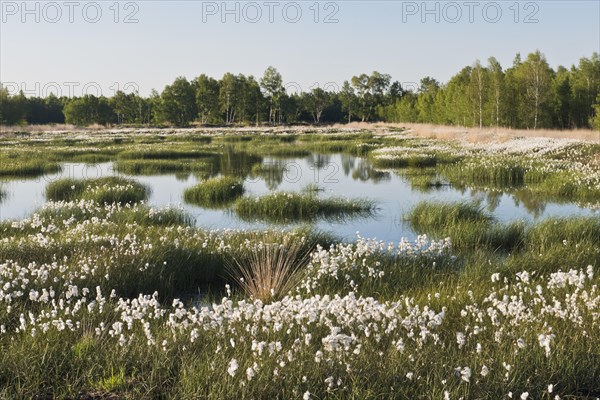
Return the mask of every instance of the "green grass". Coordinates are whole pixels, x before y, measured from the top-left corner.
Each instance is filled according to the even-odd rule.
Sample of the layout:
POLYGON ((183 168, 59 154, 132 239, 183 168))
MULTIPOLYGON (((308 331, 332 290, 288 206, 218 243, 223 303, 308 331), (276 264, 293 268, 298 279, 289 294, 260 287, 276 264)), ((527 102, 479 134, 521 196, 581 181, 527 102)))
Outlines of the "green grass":
POLYGON ((115 170, 123 174, 138 175, 150 175, 167 174, 183 172, 191 173, 196 172, 204 172, 209 171, 212 167, 212 165, 202 161, 194 160, 147 159, 138 159, 134 160, 119 160, 114 163, 115 170))
POLYGON ((449 185, 444 180, 440 178, 435 169, 419 168, 411 168, 407 169, 401 169, 397 171, 397 174, 408 179, 412 189, 425 192, 443 187, 449 185))
POLYGON ((256 149, 257 153, 263 156, 273 157, 278 158, 304 158, 310 155, 311 153, 310 151, 304 148, 292 145, 287 145, 284 147, 280 145, 276 147, 270 147, 260 148, 256 149))
POLYGON ((485 186, 502 188, 521 187, 525 182, 525 176, 529 166, 524 165, 524 160, 520 161, 513 158, 496 157, 485 159, 470 159, 460 163, 447 166, 441 170, 444 177, 454 184, 465 185, 485 186))
POLYGON ((131 150, 123 151, 118 154, 118 159, 136 159, 149 160, 172 159, 185 159, 196 158, 213 157, 217 155, 217 153, 199 150, 181 150, 159 149, 160 150, 152 149, 145 150, 131 150))
POLYGON ((424 230, 429 229, 440 230, 461 222, 466 222, 481 223, 485 224, 491 222, 492 216, 488 213, 477 203, 469 203, 463 202, 459 203, 427 202, 420 202, 413 208, 408 217, 415 228, 424 230))
MULTIPOLYGON (((323 381, 331 375, 342 381, 337 393, 342 398, 427 398, 448 391, 458 397, 492 399, 505 397, 509 390, 518 395, 525 391, 541 399, 550 381, 563 398, 592 395, 598 390, 599 356, 596 347, 600 335, 591 316, 594 311, 579 303, 594 291, 598 276, 585 285, 586 294, 571 288, 549 290, 544 283, 551 272, 599 264, 599 220, 592 218, 559 219, 532 225, 528 230, 528 244, 506 256, 491 249, 458 248, 439 256, 417 255, 413 257, 391 255, 382 250, 367 252, 352 244, 321 259, 335 267, 321 277, 312 291, 319 296, 301 301, 298 309, 281 312, 291 300, 266 306, 254 302, 233 318, 208 320, 200 310, 189 320, 178 317, 178 310, 189 310, 197 291, 213 290, 205 302, 214 303, 224 316, 229 308, 252 302, 234 285, 234 293, 221 304, 226 267, 233 257, 245 266, 249 255, 277 249, 284 256, 286 243, 303 243, 299 256, 320 243, 328 250, 333 239, 307 233, 243 232, 217 233, 182 225, 176 211, 153 211, 143 205, 115 210, 106 208, 41 210, 38 219, 42 224, 23 224, 22 228, 0 222, 0 235, 5 239, 0 247, 0 259, 11 259, 23 265, 59 262, 62 269, 53 269, 48 278, 58 296, 68 290, 68 276, 77 277, 77 286, 92 288, 88 302, 70 317, 82 325, 60 331, 51 324, 49 331, 15 333, 20 313, 36 315, 52 306, 28 300, 29 287, 38 287, 32 278, 23 297, 11 299, 12 312, 7 315, 4 301, 0 309, 0 319, 9 329, 0 338, 0 396, 9 398, 47 396, 58 398, 84 396, 118 396, 124 398, 236 398, 241 395, 250 398, 296 398, 308 390, 317 398, 332 397, 323 381), (122 346, 108 333, 113 323, 131 314, 115 311, 118 302, 109 299, 100 313, 96 303, 91 313, 85 305, 95 300, 97 286, 107 297, 112 289, 136 307, 131 328, 123 327, 127 344, 122 346), (367 311, 373 298, 386 302, 399 300, 400 319, 370 317, 367 311), (336 326, 344 326, 338 334, 357 337, 348 350, 324 351, 324 346, 336 326), (166 314, 157 313, 137 297, 139 293, 155 293, 166 314), (555 336, 550 357, 538 343, 538 335, 546 331, 550 325, 555 336), (325 304, 351 291, 358 297, 313 313, 313 304, 325 304), (548 312, 556 300, 573 312, 574 322, 548 312), (403 326, 418 323, 436 336, 421 340, 403 326), (472 379, 467 385, 454 375, 454 367, 470 366, 472 379), (431 314, 443 309, 445 315, 440 326, 428 322, 431 314), (510 313, 500 313, 502 297, 515 300, 510 313), (527 284, 515 276, 523 271, 535 271, 527 284), (227 373, 232 358, 240 364, 234 378, 227 373), (504 380, 503 362, 510 364, 510 388, 504 380), (459 349, 455 333, 466 333, 466 345, 459 349), (252 347, 253 340, 266 346, 261 356, 252 347), (491 369, 486 380, 479 375, 483 364, 491 369), (250 382, 246 370, 260 364, 250 382), (516 347, 517 339, 524 339, 528 346, 522 350, 516 347), (492 283, 490 274, 500 273, 501 283, 492 283), (397 338, 404 340, 405 350, 397 351, 397 338), (315 363, 316 351, 324 352, 323 361, 315 363), (51 246, 36 238, 40 235, 50 238, 51 246), (152 339, 150 344, 143 328, 146 322, 152 339), (487 312, 497 311, 495 325, 487 312), (407 371, 424 378, 407 379, 407 371), (384 276, 371 275, 371 269, 384 272, 384 276), (87 266, 94 266, 94 273, 84 273, 87 266), (475 351, 477 342, 483 346, 480 354, 475 351), (95 334, 102 322, 108 327, 95 334), (173 303, 174 298, 184 299, 184 304, 173 303), (198 326, 194 342, 190 332, 198 326), (285 247, 269 247, 273 242, 285 247), (541 284, 543 294, 535 294, 541 284), (58 229, 44 230, 52 224, 58 229), (501 331, 499 342, 494 333, 501 331), (75 223, 66 221, 73 215, 75 223)), ((421 219, 446 230, 458 223, 490 224, 489 215, 474 204, 442 205, 452 220, 446 223, 439 216, 426 216, 427 208, 420 209, 421 219)), ((260 261, 251 265, 262 268, 260 261)))
POLYGON ((583 202, 597 203, 600 198, 600 185, 594 182, 590 183, 586 183, 586 176, 572 171, 562 171, 550 174, 546 174, 546 178, 542 180, 536 185, 530 185, 529 189, 537 195, 541 197, 545 197, 562 201, 569 201, 573 199, 577 199, 583 202))
POLYGON ((600 246, 600 217, 572 217, 570 218, 549 218, 535 225, 529 230, 528 237, 528 242, 531 247, 542 253, 549 247, 553 245, 565 245, 564 241, 567 241, 566 245, 576 245, 582 243, 588 243, 596 246, 600 246))
POLYGON ((402 157, 398 156, 393 158, 374 158, 372 161, 373 165, 378 168, 422 168, 433 167, 437 165, 437 160, 435 155, 431 154, 432 155, 413 155, 402 157))
POLYGON ((0 177, 32 177, 41 176, 47 174, 53 174, 61 171, 61 167, 59 163, 51 161, 37 160, 9 159, 2 157, 0 159, 0 177))
POLYGON ((259 197, 245 197, 238 200, 234 205, 234 210, 240 218, 250 220, 258 219, 276 223, 312 220, 316 218, 333 219, 340 219, 371 215, 375 209, 375 203, 365 199, 321 198, 309 193, 275 192, 259 197))
POLYGON ((46 188, 46 195, 47 199, 55 201, 69 201, 82 199, 87 200, 93 200, 101 204, 106 203, 135 203, 147 199, 149 194, 149 189, 145 186, 135 181, 119 177, 105 177, 103 178, 85 179, 79 180, 68 178, 63 178, 48 184, 46 188))
POLYGON ((575 201, 592 204, 597 204, 600 197, 600 188, 597 172, 591 169, 584 172, 571 168, 568 162, 561 165, 550 168, 545 164, 552 162, 521 156, 496 156, 492 157, 472 158, 456 164, 443 166, 440 170, 440 174, 453 185, 457 187, 472 187, 486 189, 493 189, 513 192, 517 189, 529 191, 531 195, 540 201, 568 202, 575 201))
POLYGON ((108 162, 113 160, 114 158, 113 156, 104 154, 99 154, 90 153, 86 154, 82 154, 73 156, 72 159, 73 162, 80 162, 90 164, 94 164, 108 162))
POLYGON ((439 238, 444 237, 450 237, 455 248, 462 249, 476 249, 511 250, 521 247, 525 239, 525 223, 517 221, 507 224, 497 223, 490 214, 484 211, 480 205, 475 203, 453 203, 427 202, 423 201, 417 204, 406 216, 414 230, 420 233, 427 233, 439 238))
POLYGON ((243 182, 234 177, 225 176, 209 179, 200 183, 193 187, 186 189, 184 193, 184 198, 187 203, 194 204, 206 207, 220 207, 229 204, 239 197, 243 195, 244 191, 243 182))
MULTIPOLYGON (((444 253, 388 252, 386 243, 359 241, 352 243, 306 228, 290 231, 214 231, 195 226, 192 217, 177 209, 158 210, 139 203, 106 206, 89 202, 82 204, 54 204, 27 221, 0 221, 0 346, 0 398, 213 398, 302 398, 307 390, 313 399, 430 399, 443 399, 447 390, 451 399, 483 399, 518 398, 527 390, 530 399, 596 398, 600 392, 600 320, 598 314, 600 275, 600 219, 597 215, 501 224, 478 203, 421 203, 406 215, 417 231, 439 239, 450 237, 452 244, 444 253), (288 279, 263 279, 272 267, 301 261, 303 280, 282 303, 276 301, 289 289, 269 291, 288 279), (541 334, 555 333, 548 356, 538 341, 541 334), (471 367, 470 382, 463 382, 454 368, 471 367), (33 300, 45 289, 54 293, 48 302, 33 300), (240 365, 232 377, 228 371, 232 358, 240 365), (240 282, 240 271, 259 271, 240 282), (464 347, 458 344, 457 332, 466 334, 464 347), (302 255, 315 250, 308 265, 302 255), (244 285, 254 285, 255 293, 243 291, 244 285), (123 322, 121 339, 114 322, 123 322), (483 364, 490 368, 487 377, 481 375, 483 364), (517 346, 518 339, 527 344, 523 350, 517 346), (550 382, 555 386, 551 396, 547 393, 550 382)), ((236 171, 236 178, 263 174, 276 183, 282 165, 263 166, 261 148, 290 153, 298 149, 367 154, 380 145, 418 145, 417 141, 375 138, 370 134, 339 134, 270 136, 248 135, 231 139, 217 138, 207 147, 207 140, 181 135, 152 135, 85 139, 62 136, 47 141, 30 134, 26 150, 6 150, 1 138, 3 160, 73 160, 94 162, 94 155, 84 148, 100 148, 104 157, 122 151, 140 153, 116 160, 147 165, 186 163, 180 153, 218 152, 222 155, 208 158, 217 171, 236 171), (159 155, 138 159, 146 143, 159 155)), ((569 203, 594 198, 595 188, 579 175, 568 170, 549 172, 523 155, 507 166, 494 166, 495 171, 477 171, 490 165, 482 158, 453 182, 497 188, 496 195, 513 186, 526 193, 532 204, 555 198, 569 203), (526 168, 521 183, 518 168, 526 168)), ((321 198, 317 186, 292 194, 271 194, 257 198, 238 198, 232 209, 269 222, 313 222, 316 218, 339 219, 374 211, 372 202, 321 198)), ((89 199, 102 191, 89 190, 99 183, 108 190, 131 181, 104 180, 55 183, 56 198, 89 199)), ((438 159, 435 167, 399 170, 415 188, 431 187, 450 168, 438 159)), ((366 168, 353 178, 374 180, 373 172, 366 168)), ((598 148, 586 148, 582 158, 594 158, 598 148)), ((547 156, 572 161, 570 151, 547 156)))

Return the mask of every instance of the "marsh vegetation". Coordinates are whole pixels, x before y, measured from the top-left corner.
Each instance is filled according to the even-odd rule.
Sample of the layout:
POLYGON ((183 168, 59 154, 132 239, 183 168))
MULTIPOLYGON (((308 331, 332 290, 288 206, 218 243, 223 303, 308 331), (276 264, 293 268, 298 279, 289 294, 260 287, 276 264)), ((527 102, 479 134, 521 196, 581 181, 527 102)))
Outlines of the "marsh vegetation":
POLYGON ((25 217, 0 221, 0 397, 11 398, 425 398, 596 398, 600 392, 600 271, 600 219, 594 210, 600 198, 599 145, 573 141, 522 139, 490 145, 422 139, 398 132, 388 136, 362 132, 251 134, 161 133, 120 136, 96 134, 75 139, 66 135, 0 139, 5 181, 0 187, 0 207, 15 207, 26 198, 13 199, 20 187, 39 187, 46 200, 25 217), (25 159, 69 171, 75 159, 115 165, 119 173, 103 177, 44 175, 21 180, 25 159), (392 224, 386 207, 396 207, 406 238, 392 231, 395 240, 339 236, 333 227, 378 227, 377 233, 384 237, 392 224), (519 201, 536 210, 547 204, 569 212, 525 219, 503 216, 499 198, 510 204, 519 201), (259 229, 205 227, 204 214, 235 218, 228 221, 259 220, 259 229), (169 175, 176 174, 180 198, 193 204, 157 206, 154 193, 173 195, 169 175), (323 178, 294 181, 294 169, 323 178), (348 197, 331 176, 353 183, 348 197), (336 164, 338 176, 326 168, 336 164))

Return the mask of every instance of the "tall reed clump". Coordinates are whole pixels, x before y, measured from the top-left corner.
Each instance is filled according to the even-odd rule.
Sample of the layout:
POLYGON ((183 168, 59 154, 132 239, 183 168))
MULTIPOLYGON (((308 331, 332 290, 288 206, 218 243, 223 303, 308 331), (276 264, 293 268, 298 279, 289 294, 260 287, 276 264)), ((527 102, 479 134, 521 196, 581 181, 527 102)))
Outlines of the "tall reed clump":
POLYGON ((104 178, 84 179, 77 179, 65 178, 49 183, 46 188, 46 197, 50 200, 56 201, 91 200, 101 204, 106 203, 136 203, 147 199, 150 191, 148 187, 136 181, 119 177, 102 177, 104 178))
POLYGON ((368 199, 320 198, 313 193, 275 192, 259 197, 253 198, 249 197, 241 198, 234 204, 234 210, 240 218, 249 220, 260 219, 275 223, 308 220, 319 218, 341 218, 357 216, 367 216, 372 214, 375 208, 374 202, 368 199))
POLYGON ((304 244, 304 237, 300 240, 292 240, 287 236, 282 243, 264 242, 252 242, 240 254, 233 256, 231 261, 226 264, 226 272, 237 284, 245 294, 253 299, 257 299, 266 302, 277 300, 282 298, 298 285, 307 273, 306 267, 309 261, 309 254, 304 244))
POLYGON ((210 207, 226 205, 244 194, 244 190, 243 183, 238 178, 227 176, 223 176, 209 179, 185 190, 184 195, 185 202, 202 206, 210 207))

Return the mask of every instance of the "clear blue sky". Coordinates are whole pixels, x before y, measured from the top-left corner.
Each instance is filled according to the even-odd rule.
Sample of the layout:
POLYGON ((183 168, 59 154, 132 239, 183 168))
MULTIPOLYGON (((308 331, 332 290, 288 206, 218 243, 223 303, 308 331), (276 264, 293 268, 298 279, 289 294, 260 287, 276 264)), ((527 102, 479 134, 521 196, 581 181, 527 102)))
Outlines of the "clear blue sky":
POLYGON ((0 81, 26 84, 26 89, 41 91, 55 81, 64 93, 77 82, 74 93, 79 94, 84 84, 96 83, 106 95, 111 95, 116 83, 134 82, 144 96, 154 88, 160 90, 178 76, 194 77, 203 73, 219 78, 227 71, 261 76, 267 66, 274 65, 282 74, 285 82, 295 82, 306 91, 313 84, 340 83, 354 75, 375 70, 391 74, 394 79, 403 82, 417 82, 427 74, 445 82, 463 67, 479 59, 484 63, 493 54, 505 68, 510 66, 516 53, 526 54, 537 49, 543 51, 552 67, 576 64, 580 58, 600 51, 600 1, 539 1, 535 2, 487 1, 427 2, 425 6, 431 13, 425 14, 422 2, 392 1, 328 1, 266 2, 228 2, 225 6, 238 12, 222 15, 222 2, 182 1, 147 1, 121 2, 114 8, 114 1, 80 2, 72 10, 62 2, 28 2, 29 15, 20 2, 3 1, 0 47, 0 81), (125 16, 131 13, 138 23, 124 23, 125 16), (332 13, 334 22, 324 23, 325 17, 332 13), (115 8, 119 8, 118 23, 114 22, 115 8), (97 7, 103 13, 96 18, 97 7), (315 7, 320 11, 316 22, 315 7), (303 14, 297 19, 298 7, 303 14), (274 21, 270 23, 270 9, 274 21))

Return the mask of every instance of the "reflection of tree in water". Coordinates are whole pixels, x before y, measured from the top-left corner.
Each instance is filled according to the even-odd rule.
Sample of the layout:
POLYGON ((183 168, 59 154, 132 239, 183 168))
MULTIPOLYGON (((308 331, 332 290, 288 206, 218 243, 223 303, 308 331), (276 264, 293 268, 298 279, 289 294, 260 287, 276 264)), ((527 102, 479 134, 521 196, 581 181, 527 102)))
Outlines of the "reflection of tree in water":
POLYGON ((519 206, 521 204, 525 207, 527 211, 535 217, 539 217, 544 212, 547 205, 547 202, 540 198, 540 194, 536 194, 529 190, 519 190, 514 192, 513 197, 515 205, 519 206))
POLYGON ((258 164, 253 166, 250 176, 254 179, 255 178, 262 178, 265 182, 269 190, 273 190, 277 188, 283 181, 286 170, 286 166, 285 162, 277 161, 272 161, 262 164, 258 164))
POLYGON ((236 152, 233 147, 227 147, 219 158, 218 169, 217 173, 219 172, 224 175, 232 175, 244 179, 251 171, 254 165, 262 163, 262 157, 256 155, 252 155, 245 152, 236 152))
POLYGON ((188 180, 190 175, 192 175, 188 172, 176 172, 175 175, 176 180, 180 182, 184 182, 188 180))
POLYGON ((312 153, 307 157, 307 160, 308 164, 318 170, 321 170, 327 166, 330 162, 331 157, 329 155, 312 153))
POLYGON ((487 198, 487 205, 488 203, 487 209, 488 211, 493 212, 497 209, 499 205, 501 200, 502 194, 501 192, 489 192, 487 198))
POLYGON ((499 191, 490 191, 485 193, 486 200, 487 206, 486 205, 486 210, 490 212, 494 212, 498 207, 500 203, 503 193, 499 191))
POLYGON ((348 176, 350 173, 354 168, 356 158, 353 156, 345 154, 341 154, 341 163, 343 171, 345 176, 348 176))
MULTIPOLYGON (((470 195, 474 200, 475 203, 480 205, 484 202, 487 206, 484 208, 490 212, 494 212, 498 206, 501 198, 502 194, 501 192, 491 192, 480 190, 474 189, 470 189, 470 195)), ((465 194, 464 190, 462 193, 465 194)))
POLYGON ((373 168, 368 162, 360 161, 352 172, 352 177, 354 180, 367 181, 371 181, 377 183, 383 181, 388 181, 392 178, 389 172, 380 171, 373 168))

